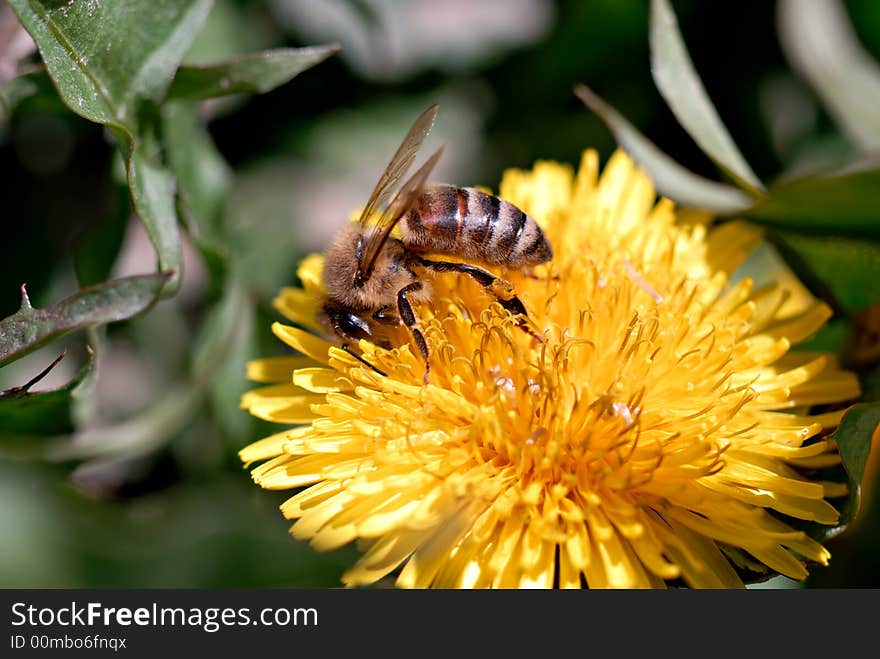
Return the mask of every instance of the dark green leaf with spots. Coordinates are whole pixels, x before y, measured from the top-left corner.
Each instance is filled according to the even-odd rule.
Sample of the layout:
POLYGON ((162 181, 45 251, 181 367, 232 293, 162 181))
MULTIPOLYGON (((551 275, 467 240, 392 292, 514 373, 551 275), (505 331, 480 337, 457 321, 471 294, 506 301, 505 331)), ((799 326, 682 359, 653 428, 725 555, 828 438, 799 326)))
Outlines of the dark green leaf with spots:
POLYGON ((117 279, 83 289, 51 306, 40 309, 32 307, 24 289, 21 308, 14 314, 0 321, 0 367, 71 331, 97 326, 128 319, 141 313, 150 307, 169 278, 171 273, 157 273, 117 279))

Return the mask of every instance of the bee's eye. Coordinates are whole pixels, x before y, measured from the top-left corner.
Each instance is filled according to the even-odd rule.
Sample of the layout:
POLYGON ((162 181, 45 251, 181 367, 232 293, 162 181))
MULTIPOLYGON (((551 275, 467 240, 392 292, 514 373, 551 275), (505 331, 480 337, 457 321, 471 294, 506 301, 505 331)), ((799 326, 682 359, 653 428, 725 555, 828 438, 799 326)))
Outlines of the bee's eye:
POLYGON ((347 336, 353 339, 369 339, 372 334, 368 323, 361 317, 353 313, 341 313, 337 318, 337 326, 339 330, 347 336))

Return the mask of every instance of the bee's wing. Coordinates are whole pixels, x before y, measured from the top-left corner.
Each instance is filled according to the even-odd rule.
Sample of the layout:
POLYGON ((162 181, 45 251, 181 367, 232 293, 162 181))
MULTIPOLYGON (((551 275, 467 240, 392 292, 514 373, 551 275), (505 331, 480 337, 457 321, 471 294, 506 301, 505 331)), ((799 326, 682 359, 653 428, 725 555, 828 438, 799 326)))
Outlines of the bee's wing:
POLYGON ((371 273, 376 259, 393 228, 413 205, 423 190, 425 182, 442 154, 444 147, 441 146, 404 184, 385 210, 368 237, 358 266, 357 281, 364 281, 371 273))
POLYGON ((376 185, 359 218, 359 223, 364 227, 375 211, 385 205, 391 197, 397 184, 409 169, 412 164, 423 141, 433 125, 439 106, 435 104, 425 110, 415 121, 395 153, 376 185))

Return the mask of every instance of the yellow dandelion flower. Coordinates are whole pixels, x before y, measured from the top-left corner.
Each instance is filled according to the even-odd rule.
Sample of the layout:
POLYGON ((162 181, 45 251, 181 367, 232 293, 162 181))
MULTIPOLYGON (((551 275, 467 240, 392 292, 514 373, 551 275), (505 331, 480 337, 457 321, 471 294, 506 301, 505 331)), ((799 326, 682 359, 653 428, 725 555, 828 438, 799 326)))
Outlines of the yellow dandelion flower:
POLYGON ((499 193, 538 220, 554 248, 554 260, 530 273, 505 272, 545 340, 537 342, 474 282, 448 273, 436 277, 433 303, 418 305, 419 324, 431 348, 430 382, 423 384, 424 362, 403 330, 398 348, 386 350, 362 341, 363 357, 388 375, 382 376, 312 332, 323 291, 321 256, 309 256, 299 267, 302 288, 285 288, 275 302, 278 310, 303 329, 275 323, 274 333, 304 356, 257 360, 250 365, 249 377, 270 384, 244 395, 243 406, 258 417, 285 424, 304 424, 259 441, 240 452, 258 484, 267 489, 303 488, 281 506, 295 537, 327 551, 357 540, 365 553, 343 578, 347 585, 370 584, 399 569, 397 584, 403 587, 662 587, 670 583, 699 587, 742 587, 737 567, 804 579, 808 562, 827 563, 827 549, 784 520, 834 524, 839 515, 827 499, 846 493, 843 485, 810 479, 810 470, 837 464, 840 458, 823 431, 838 424, 842 412, 807 415, 810 406, 857 398, 858 382, 828 355, 791 353, 790 346, 817 331, 831 312, 794 284, 756 286, 751 278, 732 280, 731 273, 760 242, 760 232, 744 222, 681 224, 669 200, 657 201, 652 183, 621 151, 615 154, 599 177, 597 153, 588 150, 576 175, 568 166, 542 161, 531 171, 507 171, 499 193))

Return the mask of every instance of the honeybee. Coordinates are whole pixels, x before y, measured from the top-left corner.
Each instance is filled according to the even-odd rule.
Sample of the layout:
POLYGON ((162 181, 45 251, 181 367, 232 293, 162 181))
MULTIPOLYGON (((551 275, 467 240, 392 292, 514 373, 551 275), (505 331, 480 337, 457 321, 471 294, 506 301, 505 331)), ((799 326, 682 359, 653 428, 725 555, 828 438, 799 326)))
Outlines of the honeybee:
POLYGON ((428 382, 429 352, 427 342, 417 326, 413 305, 429 302, 433 294, 428 275, 439 273, 458 273, 471 277, 517 319, 517 323, 540 340, 540 336, 528 329, 526 308, 516 295, 503 295, 497 291, 513 291, 509 284, 479 265, 503 266, 509 269, 521 269, 551 260, 552 248, 535 220, 511 203, 476 189, 425 183, 444 150, 442 146, 394 193, 396 186, 410 168, 439 110, 436 103, 423 112, 414 122, 377 183, 357 222, 349 223, 338 231, 325 254, 324 280, 327 292, 319 313, 319 321, 342 341, 340 347, 382 375, 386 375, 351 350, 350 344, 363 338, 389 349, 388 329, 405 324, 425 362, 424 382, 428 382), (450 262, 427 257, 436 254, 456 257, 467 263, 450 262), (396 225, 400 224, 400 238, 390 236, 396 225))

